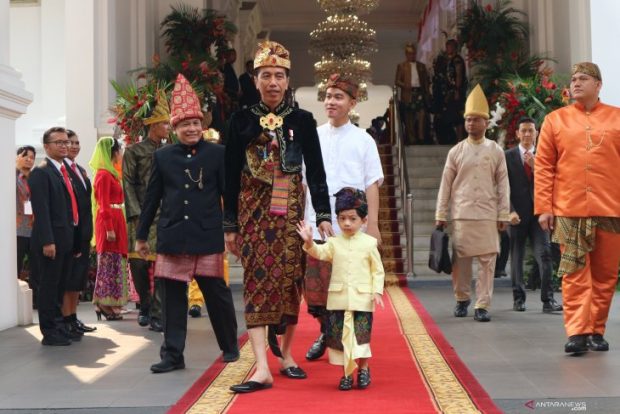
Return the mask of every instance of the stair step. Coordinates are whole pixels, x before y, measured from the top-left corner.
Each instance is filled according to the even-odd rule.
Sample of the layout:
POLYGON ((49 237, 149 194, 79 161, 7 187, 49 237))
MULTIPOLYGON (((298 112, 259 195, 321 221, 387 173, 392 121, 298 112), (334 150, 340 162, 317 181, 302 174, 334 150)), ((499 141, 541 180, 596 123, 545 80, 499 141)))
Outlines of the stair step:
POLYGON ((428 166, 424 165, 418 165, 414 164, 413 166, 408 166, 408 174, 410 181, 414 177, 441 177, 443 170, 443 165, 428 166))
POLYGON ((430 199, 416 199, 414 196, 413 205, 414 213, 417 211, 426 210, 433 211, 433 213, 436 209, 436 198, 430 199))
POLYGON ((382 259, 384 270, 387 273, 400 273, 404 272, 405 265, 403 260, 401 259, 382 259))
POLYGON ((379 223, 379 228, 381 232, 381 233, 388 232, 396 233, 400 233, 400 226, 401 222, 398 220, 381 220, 379 223))
POLYGON ((431 145, 427 146, 409 146, 405 148, 405 151, 408 156, 411 155, 423 157, 426 156, 447 156, 447 154, 453 146, 447 145, 431 145))
POLYGON ((419 177, 409 176, 409 182, 414 190, 419 189, 438 189, 440 185, 441 181, 441 176, 437 177, 419 177))
POLYGON ((420 188, 412 189, 413 198, 415 203, 417 199, 418 200, 432 200, 436 201, 438 194, 438 185, 437 188, 420 188))

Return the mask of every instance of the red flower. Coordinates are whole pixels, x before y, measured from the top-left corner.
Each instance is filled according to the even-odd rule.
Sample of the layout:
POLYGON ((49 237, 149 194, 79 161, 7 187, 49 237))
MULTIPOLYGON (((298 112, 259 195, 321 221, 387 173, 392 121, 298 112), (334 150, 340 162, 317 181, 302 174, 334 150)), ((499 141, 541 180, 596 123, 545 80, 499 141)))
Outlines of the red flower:
POLYGON ((189 66, 189 62, 187 61, 183 61, 181 64, 183 72, 187 70, 189 66))
POLYGON ((485 11, 487 12, 491 12, 493 9, 493 8, 491 4, 487 4, 485 7, 485 11))

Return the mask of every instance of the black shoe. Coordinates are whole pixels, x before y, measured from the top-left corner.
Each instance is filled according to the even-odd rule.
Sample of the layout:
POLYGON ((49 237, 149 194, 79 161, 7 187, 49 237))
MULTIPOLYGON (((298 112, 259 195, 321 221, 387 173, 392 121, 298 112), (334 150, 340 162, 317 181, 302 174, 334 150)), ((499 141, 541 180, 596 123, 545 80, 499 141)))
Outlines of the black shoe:
POLYGON ((526 307, 524 303, 520 301, 515 301, 513 305, 513 309, 514 311, 523 312, 526 310, 526 307))
POLYGON ((480 309, 475 309, 474 320, 481 322, 488 322, 492 319, 491 318, 487 310, 486 309, 478 308, 480 309))
POLYGON ((326 350, 326 344, 325 335, 321 334, 312 345, 307 352, 306 356, 305 356, 307 360, 314 360, 318 359, 323 356, 326 350))
POLYGON ((59 334, 56 334, 52 335, 48 335, 43 337, 42 342, 41 340, 42 345, 49 346, 66 346, 71 345, 71 340, 64 336, 59 334))
POLYGON ((254 381, 249 381, 247 382, 231 386, 229 389, 234 392, 239 393, 249 393, 266 389, 272 388, 272 383, 262 383, 254 381))
POLYGON ((370 385, 371 381, 370 372, 369 368, 365 368, 367 369, 361 369, 358 371, 357 384, 358 388, 360 389, 364 389, 366 388, 370 385))
POLYGON ((163 373, 170 372, 174 370, 184 369, 185 367, 184 361, 176 364, 168 360, 164 359, 158 363, 151 365, 150 370, 154 373, 163 373))
POLYGON ((160 320, 156 319, 151 319, 150 321, 150 325, 149 330, 157 332, 163 332, 163 326, 160 320))
POLYGON ((343 376, 340 381, 339 386, 338 385, 339 390, 346 391, 351 390, 353 386, 353 377, 351 376, 343 376))
POLYGON ((292 379, 303 379, 307 378, 307 376, 306 372, 299 367, 290 367, 286 368, 280 369, 280 373, 285 376, 292 379))
POLYGON ((66 322, 62 331, 61 329, 61 334, 68 338, 69 339, 73 342, 77 342, 81 341, 82 337, 85 333, 74 328, 72 324, 70 322, 66 322))
POLYGON ((501 270, 503 271, 499 271, 494 274, 494 278, 499 278, 508 276, 505 270, 501 270))
POLYGON ((146 327, 150 322, 149 310, 147 309, 140 309, 137 319, 138 324, 143 327, 146 327))
POLYGON ((547 313, 558 312, 563 311, 563 307, 560 303, 559 305, 555 300, 551 300, 543 303, 543 307, 542 309, 543 313, 547 313))
POLYGON ((201 317, 201 307, 197 305, 193 305, 189 308, 188 315, 194 318, 198 318, 201 317))
POLYGON ((471 302, 470 300, 465 300, 467 301, 458 301, 454 310, 454 316, 457 317, 466 317, 468 313, 468 306, 469 306, 471 302))
POLYGON ((572 353, 579 354, 584 353, 588 351, 587 339, 588 335, 582 335, 573 335, 568 338, 568 341, 565 345, 565 353, 572 353))
POLYGON ((609 349, 609 344, 603 337, 603 335, 599 334, 594 334, 590 336, 589 336, 587 340, 587 346, 590 350, 597 351, 608 351, 609 349))
POLYGON ((223 362, 228 363, 237 361, 240 357, 240 354, 238 350, 234 352, 224 352, 222 358, 223 362))
POLYGON ((84 324, 81 320, 77 319, 73 321, 74 328, 75 327, 85 333, 96 331, 98 329, 95 327, 91 327, 84 324))

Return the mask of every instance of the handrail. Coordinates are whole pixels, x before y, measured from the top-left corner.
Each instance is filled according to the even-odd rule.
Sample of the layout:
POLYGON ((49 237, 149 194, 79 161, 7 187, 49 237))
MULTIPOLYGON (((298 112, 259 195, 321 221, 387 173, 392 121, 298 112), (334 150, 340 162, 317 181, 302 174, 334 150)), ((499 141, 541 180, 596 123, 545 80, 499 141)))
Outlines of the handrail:
POLYGON ((413 252, 414 240, 413 217, 413 195, 410 189, 408 173, 405 150, 403 145, 402 128, 399 111, 397 105, 398 100, 397 87, 393 87, 393 97, 390 102, 391 128, 391 143, 396 146, 398 165, 401 202, 401 208, 403 212, 406 241, 405 250, 407 277, 415 277, 413 252))

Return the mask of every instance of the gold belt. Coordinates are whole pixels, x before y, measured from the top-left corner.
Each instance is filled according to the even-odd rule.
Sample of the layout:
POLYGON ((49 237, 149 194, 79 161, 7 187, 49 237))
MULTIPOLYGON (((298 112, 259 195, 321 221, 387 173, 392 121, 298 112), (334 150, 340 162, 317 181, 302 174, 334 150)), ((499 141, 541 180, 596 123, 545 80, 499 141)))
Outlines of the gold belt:
POLYGON ((122 209, 124 206, 124 204, 110 204, 110 208, 118 209, 122 209))

